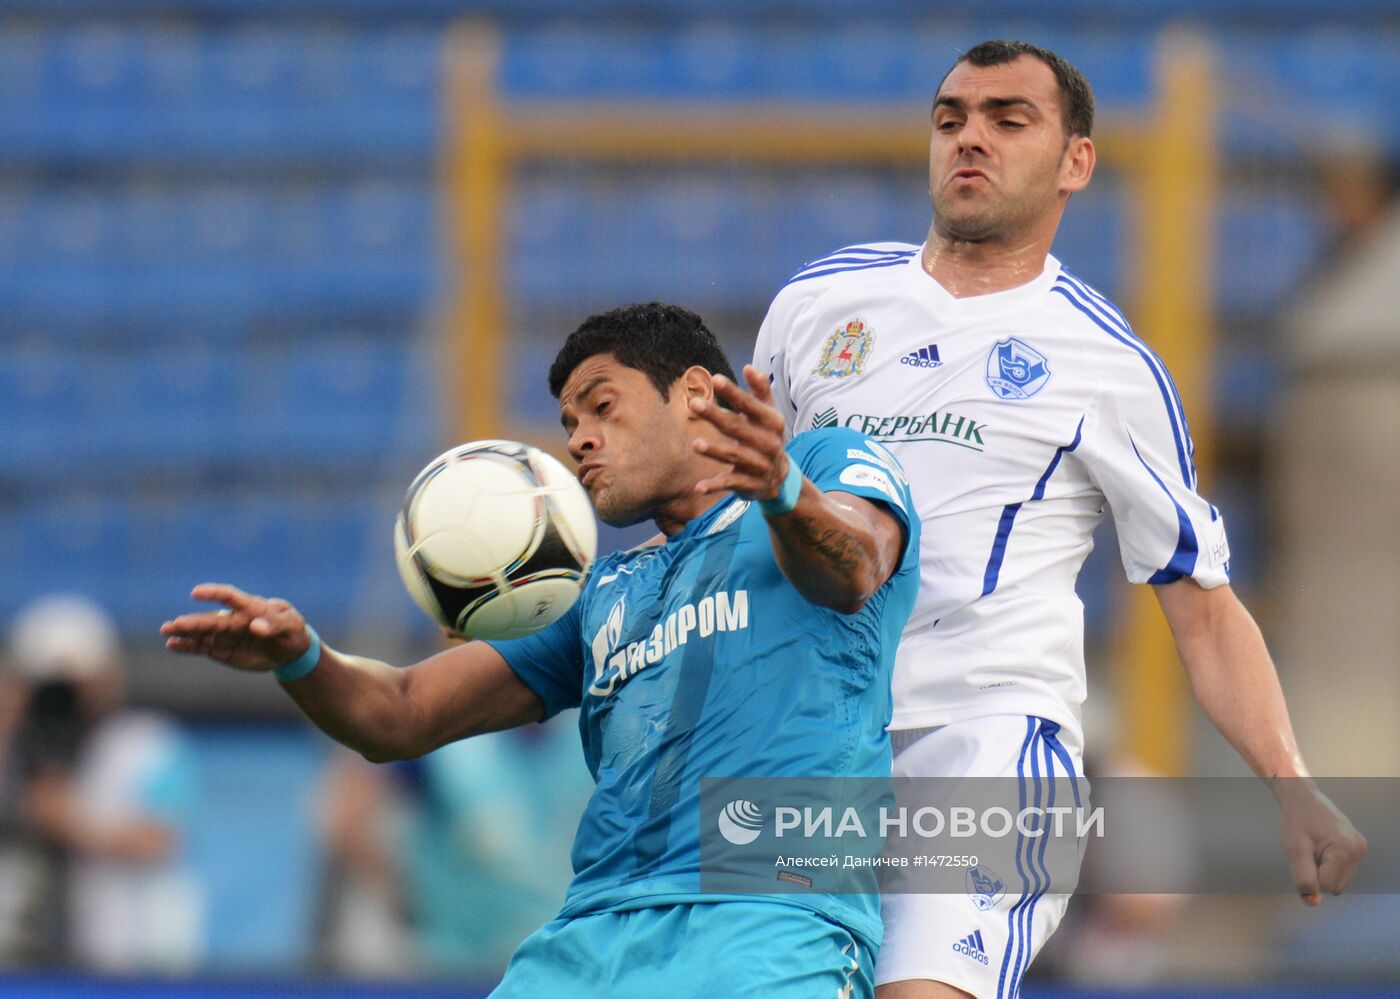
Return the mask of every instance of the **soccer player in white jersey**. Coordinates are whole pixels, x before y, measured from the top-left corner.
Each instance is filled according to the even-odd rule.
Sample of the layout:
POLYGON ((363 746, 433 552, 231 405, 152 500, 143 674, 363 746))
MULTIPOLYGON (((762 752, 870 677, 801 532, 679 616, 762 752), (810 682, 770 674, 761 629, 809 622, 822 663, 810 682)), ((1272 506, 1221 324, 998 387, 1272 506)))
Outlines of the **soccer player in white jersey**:
MULTIPOLYGON (((875 242, 847 247, 800 269, 774 299, 757 340, 755 363, 768 374, 791 433, 831 425, 848 426, 886 445, 905 465, 923 523, 921 594, 898 651, 894 685, 895 773, 911 777, 1014 776, 1025 782, 1082 778, 1083 618, 1073 586, 1105 507, 1114 517, 1127 576, 1155 588, 1199 704, 1279 800, 1285 854, 1305 903, 1345 889, 1367 845, 1351 823, 1313 786, 1295 741, 1274 667, 1258 628, 1229 587, 1229 551, 1220 512, 1197 493, 1192 447, 1181 399, 1160 359, 1135 335, 1119 309, 1048 254, 1064 208, 1094 173, 1093 96, 1082 74, 1052 52, 1021 42, 987 42, 965 53, 942 80, 934 102, 929 174, 934 217, 924 246, 875 242)), ((1015 872, 985 871, 969 894, 886 895, 886 941, 876 970, 880 999, 960 996, 1011 999, 1030 961, 1060 921, 1069 896, 1022 892, 1015 872)))

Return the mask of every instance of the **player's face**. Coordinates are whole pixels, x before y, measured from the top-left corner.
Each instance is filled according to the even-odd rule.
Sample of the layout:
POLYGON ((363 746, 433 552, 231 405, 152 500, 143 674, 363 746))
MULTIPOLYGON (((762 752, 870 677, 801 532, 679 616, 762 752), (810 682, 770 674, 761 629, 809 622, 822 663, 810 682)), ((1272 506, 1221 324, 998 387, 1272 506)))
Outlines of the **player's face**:
POLYGON ((621 364, 610 354, 598 354, 580 363, 565 382, 560 394, 561 422, 569 436, 568 449, 579 465, 579 478, 603 521, 614 526, 626 526, 649 519, 660 506, 684 492, 692 483, 683 470, 693 454, 683 427, 689 414, 683 393, 673 390, 666 401, 643 372, 621 364))
POLYGON ((1057 82, 1051 69, 1037 58, 1021 56, 1003 65, 979 67, 959 62, 942 83, 935 101, 929 172, 935 231, 948 238, 973 242, 1012 238, 1056 223, 1069 194, 1088 184, 1083 162, 1086 137, 1066 138, 1057 82))

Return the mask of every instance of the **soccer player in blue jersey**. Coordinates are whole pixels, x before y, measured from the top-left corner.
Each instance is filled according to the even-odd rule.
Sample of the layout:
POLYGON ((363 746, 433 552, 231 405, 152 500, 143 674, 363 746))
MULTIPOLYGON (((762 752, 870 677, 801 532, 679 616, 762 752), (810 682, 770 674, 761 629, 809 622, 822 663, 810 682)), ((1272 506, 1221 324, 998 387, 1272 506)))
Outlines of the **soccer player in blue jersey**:
POLYGON ((578 603, 558 622, 523 640, 466 643, 404 670, 323 647, 294 607, 219 584, 198 585, 192 595, 224 608, 184 615, 162 625, 168 648, 262 673, 302 659, 312 669, 283 687, 319 728, 375 761, 417 756, 455 739, 532 722, 578 706, 586 762, 597 784, 572 849, 575 874, 560 915, 522 943, 495 995, 504 999, 681 996, 847 997, 873 994, 873 956, 882 932, 874 894, 707 895, 700 890, 699 783, 706 776, 887 776, 889 771, 890 678, 896 641, 915 602, 920 530, 903 473, 883 449, 855 431, 836 427, 802 435, 783 448, 784 422, 772 406, 767 379, 746 368, 751 394, 740 390, 718 344, 697 315, 654 302, 592 317, 570 336, 551 369, 550 382, 582 481, 603 521, 619 526, 654 520, 665 540, 595 562, 578 603))

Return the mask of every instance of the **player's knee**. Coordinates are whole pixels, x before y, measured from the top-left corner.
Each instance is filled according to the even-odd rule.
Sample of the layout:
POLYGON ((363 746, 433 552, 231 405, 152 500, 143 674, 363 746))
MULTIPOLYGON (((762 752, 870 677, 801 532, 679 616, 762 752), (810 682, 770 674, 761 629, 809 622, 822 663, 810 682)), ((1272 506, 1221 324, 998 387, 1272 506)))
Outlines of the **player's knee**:
POLYGON ((977 999, 969 993, 943 982, 927 980, 903 980, 884 984, 877 987, 875 993, 876 999, 977 999))

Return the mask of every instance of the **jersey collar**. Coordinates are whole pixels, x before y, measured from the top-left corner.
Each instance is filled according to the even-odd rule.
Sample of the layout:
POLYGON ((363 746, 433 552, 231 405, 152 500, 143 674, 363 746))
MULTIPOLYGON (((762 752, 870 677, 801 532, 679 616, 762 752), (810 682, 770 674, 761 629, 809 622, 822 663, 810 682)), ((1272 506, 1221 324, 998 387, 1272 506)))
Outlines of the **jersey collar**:
POLYGON ((699 516, 687 522, 683 529, 668 539, 667 544, 671 544, 687 538, 703 535, 709 528, 738 498, 736 494, 730 493, 699 516))
POLYGON ((1045 295, 1053 285, 1061 270, 1060 262, 1052 255, 1047 254, 1045 265, 1040 275, 1021 285, 1002 291, 981 295, 958 298, 949 293, 938 281, 927 274, 922 267, 923 247, 908 261, 906 275, 917 296, 932 305, 941 313, 953 313, 963 316, 985 316, 1016 310, 1045 295))

